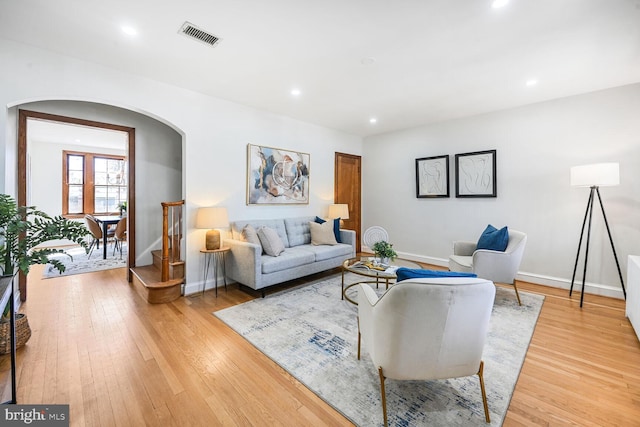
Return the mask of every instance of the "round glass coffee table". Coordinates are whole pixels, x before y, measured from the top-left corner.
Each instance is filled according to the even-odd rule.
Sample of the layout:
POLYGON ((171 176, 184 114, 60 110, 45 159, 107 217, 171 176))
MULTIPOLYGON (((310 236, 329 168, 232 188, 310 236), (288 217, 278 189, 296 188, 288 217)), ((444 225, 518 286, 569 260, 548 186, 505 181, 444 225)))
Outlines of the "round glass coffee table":
POLYGON ((356 305, 358 304, 347 293, 349 289, 362 283, 375 283, 377 288, 379 284, 384 284, 387 290, 392 281, 395 281, 397 277, 395 273, 398 267, 417 268, 422 268, 419 264, 413 261, 398 258, 388 264, 379 264, 373 261, 376 258, 369 256, 359 256, 345 261, 342 266, 342 298, 356 305), (363 280, 345 286, 345 272, 349 272, 369 278, 371 280, 363 280))

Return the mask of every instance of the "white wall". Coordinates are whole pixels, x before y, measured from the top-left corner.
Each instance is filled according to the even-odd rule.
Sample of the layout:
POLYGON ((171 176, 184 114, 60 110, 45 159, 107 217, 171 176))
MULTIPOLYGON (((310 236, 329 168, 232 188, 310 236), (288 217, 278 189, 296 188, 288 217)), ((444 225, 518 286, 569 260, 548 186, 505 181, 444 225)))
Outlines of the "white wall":
MULTIPOLYGON (((528 233, 528 242, 521 268, 521 279, 567 287, 572 275, 579 237, 589 192, 586 188, 572 188, 569 184, 571 166, 602 162, 620 162, 621 186, 600 189, 624 278, 626 274, 627 255, 640 253, 640 94, 640 84, 628 86, 452 121, 366 138, 364 144, 363 171, 363 226, 380 225, 387 229, 397 250, 409 257, 445 265, 455 240, 476 240, 486 225, 507 226, 528 233), (497 148, 497 198, 464 199, 455 197, 454 154, 497 148), (415 195, 415 158, 450 154, 451 198, 417 199, 415 195)), ((594 213, 587 281, 598 284, 589 291, 622 297, 618 275, 599 206, 594 213)))
MULTIPOLYGON (((275 217, 324 214, 333 197, 334 151, 340 151, 359 155, 363 151, 361 138, 240 105, 53 53, 0 38, 0 106, 11 107, 33 100, 82 100, 122 107, 157 118, 178 131, 182 137, 183 186, 182 191, 186 204, 186 279, 191 291, 201 285, 202 268, 199 250, 203 246, 205 230, 193 229, 196 207, 216 205, 227 206, 230 219, 275 217), (246 176, 246 146, 249 143, 299 150, 310 154, 310 204, 301 206, 247 207, 245 198, 246 176)), ((11 108, 6 113, 0 114, 0 151, 5 157, 4 184, 5 192, 16 194, 15 157, 15 109, 11 108)), ((149 158, 151 164, 154 153, 150 151, 149 158)), ((145 224, 137 224, 138 230, 145 224)), ((138 197, 145 196, 138 191, 138 197)))

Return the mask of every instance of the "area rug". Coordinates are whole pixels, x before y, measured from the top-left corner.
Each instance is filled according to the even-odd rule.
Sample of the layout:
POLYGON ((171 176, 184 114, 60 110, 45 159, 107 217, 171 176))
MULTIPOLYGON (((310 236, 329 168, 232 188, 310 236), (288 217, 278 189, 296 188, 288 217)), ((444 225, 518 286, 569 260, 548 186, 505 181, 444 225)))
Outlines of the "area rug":
MULTIPOLYGON (((340 274, 329 278, 212 313, 219 318, 355 424, 359 426, 383 426, 378 373, 367 353, 363 351, 361 360, 357 360, 357 307, 340 298, 341 291, 340 274)), ((498 287, 488 337, 483 356, 485 381, 492 426, 498 426, 502 424, 545 297, 520 291, 523 306, 518 306, 514 290, 498 287)), ((434 381, 386 381, 389 426, 451 426, 486 425, 477 375, 464 378, 434 381)), ((358 280, 347 273, 345 282, 352 283, 358 280)))
POLYGON ((55 258, 62 262, 66 266, 65 271, 61 273, 50 264, 46 264, 43 270, 43 278, 52 278, 117 268, 126 267, 127 263, 127 245, 124 243, 123 248, 122 259, 118 251, 113 256, 113 247, 107 247, 107 258, 103 259, 102 245, 100 250, 95 249, 89 258, 84 248, 78 247, 69 248, 65 250, 65 254, 60 253, 50 255, 48 259, 55 258))

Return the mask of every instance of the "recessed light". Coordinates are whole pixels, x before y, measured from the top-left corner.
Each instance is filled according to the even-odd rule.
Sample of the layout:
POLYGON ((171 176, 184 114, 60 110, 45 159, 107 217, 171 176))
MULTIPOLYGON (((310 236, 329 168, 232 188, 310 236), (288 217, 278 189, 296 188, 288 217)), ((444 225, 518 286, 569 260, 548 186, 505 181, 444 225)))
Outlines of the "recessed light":
POLYGON ((529 87, 534 86, 539 82, 535 79, 528 79, 525 84, 529 87))
POLYGON ((500 8, 505 6, 508 4, 509 0, 494 0, 492 3, 491 7, 495 9, 500 8))
POLYGON ((371 65, 373 65, 376 61, 376 59, 372 57, 366 57, 361 59, 361 64, 366 66, 371 65))
POLYGON ((137 35, 137 30, 131 26, 125 25, 121 27, 121 29, 124 33, 128 35, 133 36, 137 35))
POLYGON ((296 97, 300 95, 301 95, 301 93, 300 89, 295 88, 291 90, 291 94, 292 96, 296 96, 296 97))
POLYGON ((369 119, 369 121, 372 125, 373 124, 377 123, 377 118, 373 117, 369 119))

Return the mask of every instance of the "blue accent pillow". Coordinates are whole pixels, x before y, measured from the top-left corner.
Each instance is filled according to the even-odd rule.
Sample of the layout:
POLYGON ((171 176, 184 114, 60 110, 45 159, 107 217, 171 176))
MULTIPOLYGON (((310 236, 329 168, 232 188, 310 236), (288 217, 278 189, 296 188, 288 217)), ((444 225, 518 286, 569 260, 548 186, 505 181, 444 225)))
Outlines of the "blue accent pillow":
MULTIPOLYGON (((340 218, 337 218, 332 221, 334 221, 333 228, 335 238, 338 243, 342 243, 340 237, 340 218)), ((315 218, 315 222, 321 224, 327 221, 317 216, 315 218)))
POLYGON ((480 237, 477 244, 477 249, 484 249, 503 252, 506 250, 509 240, 508 227, 506 226, 498 230, 493 226, 489 224, 480 237))
POLYGON ((397 278, 396 283, 400 282, 404 280, 418 278, 435 278, 458 277, 477 277, 477 275, 473 273, 456 272, 448 271, 433 270, 423 269, 412 269, 404 267, 401 267, 396 270, 396 274, 397 278))

